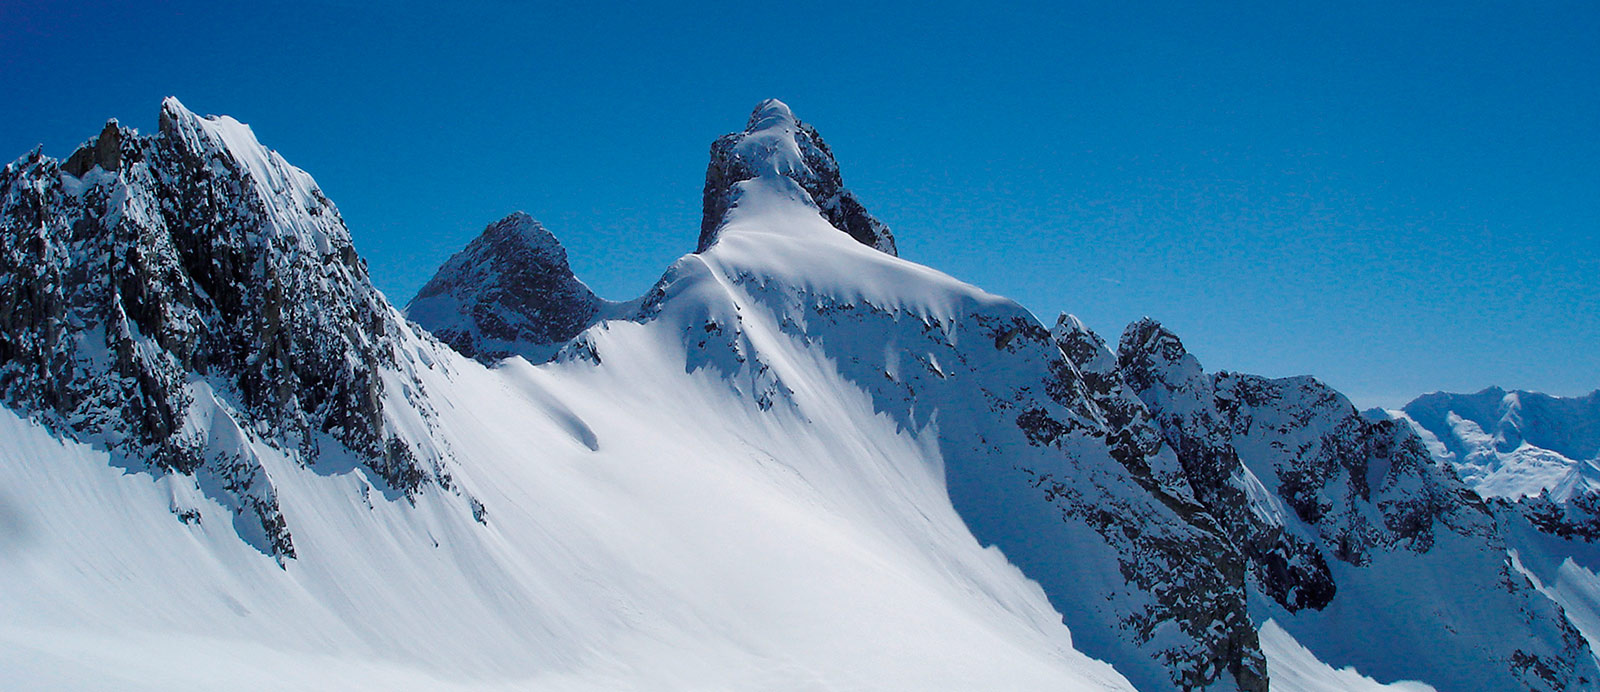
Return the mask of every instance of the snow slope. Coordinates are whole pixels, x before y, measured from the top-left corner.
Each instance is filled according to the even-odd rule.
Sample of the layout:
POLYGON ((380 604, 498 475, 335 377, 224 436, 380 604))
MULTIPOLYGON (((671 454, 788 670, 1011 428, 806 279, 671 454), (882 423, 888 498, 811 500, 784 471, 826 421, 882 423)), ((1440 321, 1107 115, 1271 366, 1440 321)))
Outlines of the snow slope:
POLYGON ((395 681, 404 685, 536 683, 554 688, 803 689, 818 685, 930 689, 1123 687, 1109 668, 1078 655, 1042 595, 996 552, 978 547, 945 500, 924 448, 857 406, 835 414, 867 421, 786 421, 774 426, 747 425, 761 415, 714 378, 667 366, 648 331, 631 325, 607 330, 600 348, 618 363, 665 373, 651 383, 579 365, 539 371, 517 362, 492 371, 420 339, 417 347, 436 363, 422 378, 432 391, 470 405, 440 407, 439 423, 456 453, 455 481, 482 500, 484 523, 476 523, 457 495, 430 493, 410 503, 385 500, 360 470, 325 477, 261 448, 299 550, 282 568, 234 536, 227 509, 205 501, 181 475, 124 474, 91 448, 57 441, 33 424, 5 414, 3 484, 8 515, 23 518, 8 540, 1 580, 12 680, 70 687, 90 668, 99 682, 211 687, 240 676, 263 688, 299 678, 327 687, 395 681), (190 506, 199 513, 189 524, 174 520, 173 506, 190 506), (715 411, 724 415, 687 421, 680 410, 715 411), (313 677, 326 661, 336 675, 313 677), (240 665, 202 665, 220 657, 240 665))
MULTIPOLYGON (((365 464, 307 464, 299 447, 265 430, 217 426, 246 416, 237 391, 192 372, 185 387, 197 396, 182 416, 212 446, 227 445, 258 463, 295 545, 287 560, 241 539, 236 510, 205 491, 202 472, 119 463, 102 445, 33 422, 34 414, 10 405, 0 419, 0 485, 6 522, 0 573, 1 640, 9 682, 39 689, 87 686, 365 686, 728 689, 896 688, 903 689, 1128 689, 1121 675, 1079 653, 1044 595, 997 551, 977 544, 945 494, 940 456, 928 440, 873 411, 870 397, 843 380, 825 356, 782 337, 766 353, 781 363, 796 403, 763 408, 722 371, 689 367, 679 313, 699 319, 703 304, 685 299, 646 322, 605 323, 584 335, 582 354, 603 354, 604 366, 580 357, 535 369, 518 358, 488 369, 405 325, 365 335, 395 355, 379 390, 385 411, 424 410, 428 415, 388 416, 386 428, 444 451, 439 483, 398 495, 365 464)), ((280 160, 243 137, 224 138, 218 151, 246 169, 280 160)), ((722 290, 713 277, 688 293, 722 290)))
POLYGON ((1581 632, 1593 651, 1600 643, 1600 537, 1600 438, 1600 392, 1565 399, 1534 392, 1489 388, 1474 394, 1434 393, 1417 398, 1401 410, 1383 412, 1410 425, 1426 442, 1429 451, 1441 466, 1454 470, 1476 493, 1486 498, 1505 534, 1512 565, 1542 593, 1561 607, 1569 622, 1581 632))
MULTIPOLYGON (((0 175, 0 393, 0 663, 8 683, 31 689, 952 689, 1329 689, 1410 675, 1450 690, 1477 676, 1488 689, 1577 689, 1594 678, 1592 653, 1550 603, 1589 604, 1582 583, 1548 577, 1553 557, 1528 549, 1523 569, 1511 569, 1493 524, 1424 503, 1426 526, 1407 523, 1438 480, 1412 467, 1337 466, 1330 484, 1372 479, 1376 497, 1339 496, 1339 522, 1296 519, 1274 444, 1325 431, 1322 418, 1278 420, 1294 407, 1250 409, 1265 428, 1202 425, 1191 399, 1124 378, 1127 362, 1086 331, 1076 347, 1015 303, 897 257, 893 235, 844 187, 830 149, 780 101, 761 103, 744 129, 713 144, 700 242, 636 302, 596 305, 553 237, 519 214, 493 226, 411 307, 471 338, 441 341, 406 319, 369 283, 340 218, 313 183, 229 118, 199 117, 169 99, 153 136, 113 125, 64 162, 30 153, 0 175), (1386 636, 1399 637, 1410 662, 1359 650, 1386 636), (1191 429, 1221 437, 1199 458, 1178 433, 1191 429), (482 329, 488 318, 515 326, 503 335, 482 329), (1553 669, 1550 685, 1516 671, 1553 669), (1520 668, 1500 654, 1525 649, 1520 668)), ((1205 416, 1223 420, 1222 396, 1196 365, 1166 383, 1205 388, 1205 416)))
MULTIPOLYGON (((33 688, 92 686, 354 686, 740 689, 885 688, 1127 689, 1121 675, 1079 653, 1043 593, 995 550, 978 545, 948 501, 939 451, 926 437, 873 410, 872 399, 842 378, 826 355, 774 330, 754 335, 793 395, 784 406, 764 406, 730 373, 693 366, 682 328, 711 309, 724 316, 738 310, 735 295, 706 269, 714 257, 690 256, 675 266, 675 288, 694 297, 659 302, 652 320, 604 323, 585 334, 577 356, 537 369, 518 358, 488 369, 403 324, 381 336, 396 358, 381 389, 385 410, 425 408, 429 415, 389 419, 397 433, 447 451, 439 485, 397 496, 366 465, 310 465, 283 439, 239 431, 226 441, 260 463, 295 545, 292 559, 277 559, 239 539, 234 510, 203 491, 204 476, 156 468, 119 468, 101 447, 67 440, 8 408, 0 419, 0 485, 7 526, 0 572, 1 638, 9 681, 33 688)), ((223 132, 221 151, 250 171, 279 162, 229 121, 208 120, 223 132)), ((235 393, 192 374, 188 387, 211 395, 185 414, 194 427, 238 409, 235 393)))

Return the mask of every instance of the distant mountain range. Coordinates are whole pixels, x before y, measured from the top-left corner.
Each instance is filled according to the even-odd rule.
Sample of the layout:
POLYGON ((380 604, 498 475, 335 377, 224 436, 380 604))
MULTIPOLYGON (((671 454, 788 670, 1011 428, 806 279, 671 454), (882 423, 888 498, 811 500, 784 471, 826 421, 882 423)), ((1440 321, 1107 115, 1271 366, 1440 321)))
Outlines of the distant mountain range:
POLYGON ((1130 325, 1112 345, 1068 314, 1048 325, 1016 303, 900 257, 893 232, 850 191, 822 135, 776 99, 758 104, 744 128, 712 143, 700 229, 685 229, 685 253, 644 296, 618 304, 597 298, 573 272, 555 234, 521 211, 498 221, 447 262, 402 312, 373 287, 339 212, 313 182, 230 117, 201 116, 168 98, 148 135, 113 122, 63 161, 33 151, 0 170, 0 605, 0 670, 19 688, 813 689, 1580 690, 1600 688, 1600 503, 1595 490, 1600 394, 1567 400, 1523 392, 1423 396, 1400 412, 1364 414, 1319 380, 1207 372, 1174 333, 1149 318, 1130 325))
POLYGON ((1519 390, 1509 392, 1494 386, 1473 394, 1432 393, 1418 398, 1391 415, 1411 423, 1436 458, 1451 464, 1470 487, 1485 497, 1519 498, 1543 493, 1559 502, 1600 490, 1600 389, 1582 397, 1566 398, 1519 390))

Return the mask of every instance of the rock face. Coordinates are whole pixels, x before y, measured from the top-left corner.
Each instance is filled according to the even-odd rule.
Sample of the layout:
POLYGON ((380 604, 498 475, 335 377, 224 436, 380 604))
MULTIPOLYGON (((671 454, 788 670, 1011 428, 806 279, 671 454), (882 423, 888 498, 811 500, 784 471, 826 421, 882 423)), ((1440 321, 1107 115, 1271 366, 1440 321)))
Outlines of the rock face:
POLYGON ((246 518, 240 531, 270 555, 293 556, 293 547, 270 480, 245 441, 266 438, 312 464, 330 447, 349 451, 396 493, 413 493, 429 476, 410 445, 387 429, 381 372, 396 362, 391 337, 400 325, 396 315, 370 283, 338 212, 309 177, 257 143, 248 128, 228 118, 201 118, 171 98, 162 103, 157 134, 145 136, 112 123, 63 163, 34 152, 0 171, 0 397, 18 410, 35 412, 55 430, 111 449, 132 467, 194 475, 246 518))
POLYGON ((536 363, 549 359, 562 345, 597 320, 603 302, 572 273, 564 248, 544 227, 525 213, 518 212, 488 226, 484 233, 447 261, 406 307, 406 316, 461 353, 487 363, 516 354, 536 363))
POLYGON ((1118 368, 1133 392, 1154 412, 1156 425, 1176 453, 1186 477, 1202 504, 1249 560, 1254 581, 1270 598, 1291 611, 1325 607, 1334 595, 1335 587, 1322 554, 1304 539, 1288 531, 1260 479, 1239 459, 1221 414, 1223 404, 1193 356, 1188 355, 1177 338, 1152 320, 1131 324, 1119 345, 1118 368))
POLYGON ((831 151, 814 128, 796 119, 786 103, 770 98, 756 107, 744 131, 725 135, 713 142, 703 194, 703 218, 697 252, 703 252, 715 242, 728 210, 739 203, 738 183, 771 171, 792 178, 809 196, 811 202, 831 225, 863 244, 891 255, 897 255, 895 240, 888 227, 868 213, 853 193, 844 187, 838 166, 831 151))
POLYGON ((1506 558, 1507 542, 1489 508, 1448 472, 1433 463, 1419 438, 1400 422, 1364 418, 1342 395, 1310 377, 1272 379, 1229 373, 1206 374, 1177 338, 1152 320, 1131 324, 1122 337, 1117 360, 1124 379, 1150 410, 1168 443, 1177 449, 1190 485, 1252 564, 1252 588, 1272 600, 1253 609, 1257 619, 1274 618, 1323 660, 1348 663, 1381 679, 1422 679, 1445 689, 1589 689, 1600 677, 1580 633, 1506 558), (1402 604, 1436 603, 1422 611, 1406 610, 1402 604), (1443 642, 1432 633, 1451 631, 1443 642))

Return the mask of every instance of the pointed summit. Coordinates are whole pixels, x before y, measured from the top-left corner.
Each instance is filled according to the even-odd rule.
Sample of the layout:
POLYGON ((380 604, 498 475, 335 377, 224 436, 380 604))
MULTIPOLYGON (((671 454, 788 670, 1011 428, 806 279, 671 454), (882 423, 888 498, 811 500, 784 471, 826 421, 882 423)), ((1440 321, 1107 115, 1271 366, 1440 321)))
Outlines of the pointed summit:
POLYGON ((730 209, 737 206, 742 181, 778 176, 790 178, 810 197, 809 201, 831 225, 863 244, 891 255, 897 255, 896 243, 889 228, 870 214, 851 191, 844 187, 838 165, 830 149, 813 127, 797 119, 788 105, 776 99, 767 99, 756 106, 743 132, 726 134, 713 142, 703 195, 703 220, 697 252, 703 252, 714 243, 730 209))
POLYGON ((121 127, 115 118, 108 120, 100 134, 82 145, 62 164, 62 170, 76 177, 82 177, 96 166, 111 173, 120 170, 122 159, 122 142, 126 135, 132 135, 121 127))
POLYGON ((389 491, 411 495, 430 480, 428 452, 405 439, 392 422, 399 412, 385 404, 385 374, 400 371, 396 346, 403 330, 389 305, 371 284, 343 221, 310 177, 258 142, 247 126, 225 116, 201 118, 170 97, 162 103, 157 134, 141 135, 112 121, 64 162, 38 156, 0 171, 0 311, 0 402, 90 443, 142 461, 146 470, 192 476, 204 493, 234 511, 240 536, 265 553, 284 560, 295 555, 288 525, 277 504, 275 480, 249 445, 262 438, 312 467, 324 452, 360 463, 389 491))
POLYGON ((544 362, 564 343, 592 324, 603 302, 571 271, 565 250, 551 233, 526 213, 518 211, 488 226, 479 237, 449 259, 406 307, 407 316, 460 353, 487 362, 519 354, 533 362, 544 362))

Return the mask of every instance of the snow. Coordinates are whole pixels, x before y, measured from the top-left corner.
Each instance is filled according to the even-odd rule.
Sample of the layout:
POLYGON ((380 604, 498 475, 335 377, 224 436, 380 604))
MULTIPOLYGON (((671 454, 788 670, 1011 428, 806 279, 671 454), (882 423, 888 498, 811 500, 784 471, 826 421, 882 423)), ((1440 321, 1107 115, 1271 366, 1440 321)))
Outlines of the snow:
POLYGON ((357 468, 327 477, 257 445, 294 534, 299 557, 281 567, 236 537, 227 510, 186 486, 183 476, 124 473, 93 448, 63 443, 9 412, 0 415, 0 486, 9 522, 0 577, 1 638, 11 682, 35 689, 130 683, 192 689, 228 684, 436 688, 442 680, 460 687, 807 689, 822 686, 916 689, 1128 689, 1118 674, 1072 650, 1070 636, 1040 591, 998 553, 975 543, 945 497, 934 450, 873 411, 867 397, 838 379, 818 378, 796 389, 828 400, 807 413, 758 411, 708 371, 684 372, 681 355, 645 326, 617 322, 594 334, 608 367, 569 364, 535 368, 515 359, 493 370, 433 347, 424 377, 455 459, 454 480, 487 507, 487 525, 474 523, 461 495, 425 494, 413 506, 381 497, 357 468), (199 522, 185 525, 172 516, 177 507, 198 509, 199 522))
POLYGON ((1473 394, 1435 393, 1423 396, 1389 414, 1410 424, 1429 444, 1431 454, 1454 467, 1465 482, 1483 497, 1514 500, 1542 493, 1561 503, 1576 495, 1600 493, 1600 470, 1594 466, 1600 459, 1600 391, 1581 397, 1556 397, 1533 392, 1504 390, 1492 387, 1473 394))
POLYGON ((327 205, 330 215, 338 214, 322 196, 310 175, 286 162, 279 154, 260 144, 250 127, 228 116, 201 117, 184 107, 176 97, 167 97, 162 103, 162 118, 173 124, 177 133, 194 152, 220 152, 243 168, 261 199, 275 202, 266 205, 274 233, 296 239, 303 248, 325 256, 341 244, 348 245, 348 237, 330 238, 330 227, 305 212, 327 205))
POLYGON ((1278 624, 1275 620, 1269 619, 1262 626, 1260 634, 1263 651, 1266 653, 1273 689, 1285 692, 1433 692, 1433 687, 1422 683, 1407 681, 1384 684, 1361 674, 1353 667, 1336 669, 1321 661, 1278 624))
MULTIPOLYGON (((800 334, 770 300, 873 301, 948 321, 978 305, 1010 305, 941 275, 861 247, 819 218, 804 192, 782 176, 752 181, 716 251, 684 257, 669 271, 649 318, 631 319, 642 303, 607 306, 620 313, 580 334, 568 357, 536 366, 516 356, 488 367, 451 351, 381 303, 379 330, 348 335, 381 343, 397 362, 380 365, 383 428, 442 466, 435 482, 402 496, 353 454, 330 442, 314 464, 246 416, 226 384, 189 372, 183 434, 206 441, 208 451, 248 459, 256 493, 275 502, 293 538, 294 557, 268 555, 241 506, 213 473, 154 472, 88 444, 65 441, 11 408, 0 411, 0 657, 8 684, 25 688, 746 689, 1132 689, 1122 674, 1080 652, 1046 593, 997 550, 976 541, 949 499, 938 414, 892 416, 810 335, 800 334), (685 334, 708 334, 708 318, 726 326, 725 338, 701 350, 685 334)), ((171 98, 163 104, 162 129, 223 178, 247 180, 268 221, 254 239, 316 261, 348 247, 348 233, 309 177, 260 145, 249 128, 227 117, 198 117, 171 98)), ((361 273, 328 274, 329 296, 377 295, 361 273)), ((869 350, 894 359, 880 339, 869 350)))
MULTIPOLYGON (((612 306, 547 363, 514 356, 488 365, 457 354, 383 304, 381 339, 398 360, 381 368, 384 426, 442 468, 414 495, 397 494, 358 459, 329 450, 313 465, 244 417, 229 388, 191 373, 185 431, 214 450, 251 459, 293 535, 294 557, 270 556, 215 477, 152 472, 95 446, 65 441, 9 407, 0 413, 0 660, 7 684, 28 689, 714 689, 1121 690, 1170 688, 1173 668, 1198 662, 1218 676, 1212 690, 1235 686, 1202 650, 1227 626, 1198 582, 1214 575, 1219 540, 1146 491, 1108 451, 1102 416, 1067 385, 1083 385, 1041 324, 1020 305, 860 243, 828 222, 793 176, 806 172, 793 112, 776 100, 761 104, 737 150, 757 174, 737 185, 713 246, 677 260, 647 297, 612 306), (1038 413, 1062 431, 1043 443, 1024 431, 1018 412, 1038 413)), ((1424 690, 1424 684, 1375 682, 1423 662, 1458 683, 1486 642, 1435 650, 1441 622, 1526 638, 1481 582, 1503 575, 1503 554, 1445 531, 1432 553, 1379 552, 1367 567, 1339 566, 1340 599, 1325 611, 1291 614, 1252 601, 1275 690, 1424 690)), ((249 128, 228 117, 199 118, 169 98, 162 121, 215 165, 241 167, 271 218, 265 232, 317 256, 348 248, 348 232, 309 177, 257 142, 249 128)), ((1600 588, 1591 562, 1558 563, 1555 548, 1517 563, 1544 596, 1569 607, 1590 639, 1600 588)), ((1278 500, 1277 466, 1241 465, 1233 479, 1263 522, 1313 536, 1278 500)), ((1174 497, 1193 502, 1170 451, 1152 460, 1174 497)), ((1240 434, 1240 455, 1271 462, 1269 439, 1240 434)), ((364 276, 335 274, 327 280, 371 292, 364 276)), ((523 234, 527 244, 558 251, 552 236, 523 234)), ((1196 382, 1205 374, 1190 356, 1179 373, 1196 382)), ((1097 368, 1115 365, 1101 343, 1097 368)))
POLYGON ((791 175, 809 176, 813 173, 806 164, 795 135, 798 129, 798 122, 788 105, 776 99, 768 99, 757 106, 746 133, 735 151, 741 158, 756 165, 758 175, 764 177, 785 177, 791 175))

